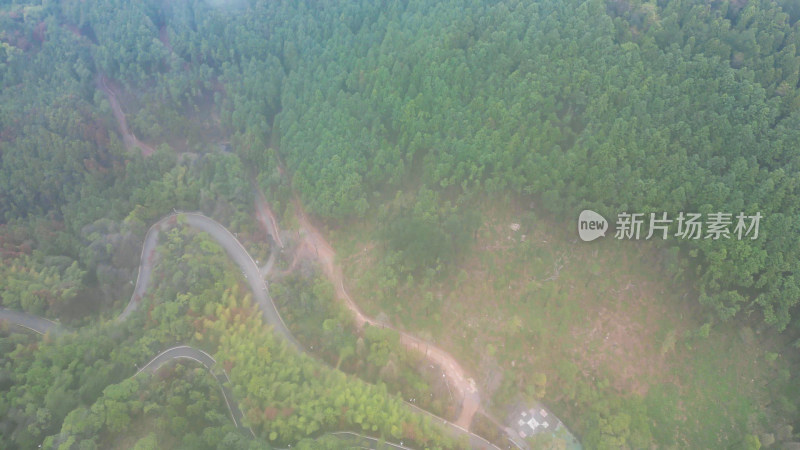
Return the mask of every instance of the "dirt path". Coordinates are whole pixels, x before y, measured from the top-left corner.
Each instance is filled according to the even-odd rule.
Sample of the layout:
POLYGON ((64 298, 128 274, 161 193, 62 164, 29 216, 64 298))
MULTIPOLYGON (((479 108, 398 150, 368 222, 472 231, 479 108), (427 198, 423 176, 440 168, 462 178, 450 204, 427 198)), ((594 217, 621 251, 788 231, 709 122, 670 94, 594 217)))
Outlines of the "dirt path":
POLYGON ((131 150, 135 148, 139 148, 144 156, 148 156, 156 151, 154 148, 142 142, 132 133, 128 127, 125 114, 122 110, 118 99, 114 91, 108 85, 106 77, 102 74, 98 76, 97 85, 106 94, 112 109, 113 114, 118 124, 126 149, 131 150))
MULTIPOLYGON (((281 318, 268 292, 267 287, 255 262, 235 236, 221 224, 199 213, 175 212, 166 216, 151 226, 144 240, 136 288, 126 308, 115 320, 122 321, 138 308, 151 279, 150 275, 156 260, 154 256, 159 233, 167 228, 183 224, 205 232, 219 243, 234 263, 241 269, 266 322, 272 326, 273 330, 283 336, 291 346, 301 352, 306 351, 295 339, 281 318)), ((405 402, 407 407, 430 416, 435 422, 439 421, 456 436, 466 436, 472 448, 500 450, 495 445, 468 431, 469 422, 460 419, 454 424, 405 402)), ((63 332, 58 325, 48 320, 0 308, 0 319, 23 326, 39 333, 63 332)), ((202 351, 182 346, 163 352, 139 371, 149 367, 156 368, 168 360, 183 358, 193 359, 210 368, 213 364, 196 354, 202 351)), ((447 360, 448 355, 435 347, 431 346, 428 355, 430 359, 445 368, 450 377, 462 369, 447 360)), ((308 234, 315 237, 311 242, 321 242, 326 256, 322 267, 333 268, 333 251, 306 219, 308 234)), ((367 323, 379 326, 384 325, 361 314, 340 283, 349 307, 353 308, 360 326, 367 323)), ((222 380, 218 377, 235 423, 241 427, 242 415, 238 408, 234 409, 229 399, 233 398, 222 380)), ((423 341, 401 332, 402 342, 408 347, 422 351, 423 341)), ((462 413, 462 417, 466 417, 463 411, 473 411, 468 416, 470 421, 474 410, 471 405, 478 405, 477 392, 468 393, 462 413)), ((365 436, 360 436, 370 442, 379 443, 377 439, 365 436)), ((277 247, 273 247, 271 255, 277 254, 277 247)), ((394 448, 406 448, 395 444, 394 448)), ((262 207, 269 208, 264 201, 262 207)), ((211 357, 203 352, 212 361, 211 357)))
MULTIPOLYGON (((450 354, 430 343, 363 314, 345 288, 341 269, 335 263, 336 256, 335 252, 315 226, 311 223, 298 199, 294 197, 293 202, 299 224, 306 232, 303 236, 303 244, 312 248, 326 275, 335 287, 336 294, 354 315, 358 327, 362 329, 365 324, 393 329, 399 333, 401 343, 407 348, 423 353, 428 360, 442 368, 444 375, 463 399, 460 415, 455 422, 450 425, 466 433, 478 443, 483 439, 468 432, 472 419, 480 407, 480 396, 474 381, 450 354)), ((151 154, 156 150, 138 140, 129 129, 118 99, 114 92, 108 85, 105 76, 101 74, 98 78, 98 86, 107 95, 127 148, 139 147, 145 157, 151 154)), ((261 190, 256 186, 256 198, 255 203, 258 221, 272 237, 274 242, 282 249, 284 247, 276 220, 261 190)), ((267 320, 297 348, 302 348, 288 330, 275 309, 274 314, 278 319, 267 313, 266 300, 258 298, 261 291, 254 288, 254 294, 267 320)), ((216 229, 207 230, 211 235, 218 234, 217 239, 225 247, 226 237, 216 229)), ((133 299, 121 316, 125 317, 131 312, 127 309, 137 307, 139 302, 133 299)), ((195 227, 208 226, 202 219, 196 220, 195 227)), ((263 277, 250 274, 252 283, 257 279, 263 283, 263 277)), ((256 270, 258 275, 264 275, 250 258, 252 265, 256 270)), ((229 253, 232 258, 239 256, 237 252, 229 253)), ((485 441, 479 447, 488 444, 490 448, 495 446, 485 441)), ((247 264, 239 264, 246 269, 251 269, 247 264)), ((275 308, 270 298, 268 304, 275 308)), ((272 268, 268 263, 265 268, 272 268)), ((236 241, 245 253, 244 248, 236 241)), ((266 286, 262 291, 266 294, 266 286)), ((279 166, 282 174, 284 169, 279 166)))
POLYGON ((285 247, 281 239, 277 222, 261 190, 254 184, 254 188, 256 195, 255 206, 257 219, 261 225, 272 238, 275 243, 282 249, 285 247))
MULTIPOLYGON (((321 265, 326 276, 334 284, 336 296, 345 303, 346 307, 352 312, 358 327, 362 328, 367 324, 378 327, 393 329, 399 333, 401 343, 408 349, 414 350, 425 355, 428 360, 442 368, 443 375, 454 389, 458 391, 463 399, 461 411, 455 425, 468 431, 474 415, 480 407, 480 396, 473 380, 450 354, 430 343, 365 315, 356 304, 345 288, 342 270, 336 263, 336 253, 317 228, 312 224, 299 200, 295 197, 293 203, 298 222, 303 231, 301 244, 313 248, 313 253, 321 265)), ((270 233, 274 236, 279 235, 277 224, 267 202, 259 190, 256 208, 260 216, 270 218, 270 233)))

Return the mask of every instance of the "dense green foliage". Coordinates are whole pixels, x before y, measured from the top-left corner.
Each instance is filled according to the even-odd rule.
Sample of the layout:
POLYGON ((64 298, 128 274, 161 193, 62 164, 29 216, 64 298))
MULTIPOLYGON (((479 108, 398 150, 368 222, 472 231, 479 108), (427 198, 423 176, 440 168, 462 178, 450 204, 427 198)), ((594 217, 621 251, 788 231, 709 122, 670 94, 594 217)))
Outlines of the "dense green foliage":
MULTIPOLYGON (((148 293, 149 298, 165 300, 153 305, 154 311, 165 319, 158 321, 147 321, 145 311, 136 314, 121 324, 112 322, 84 328, 56 340, 48 338, 43 342, 30 341, 25 345, 13 345, 18 338, 13 336, 3 340, 8 349, 2 353, 3 378, 11 381, 9 390, 3 392, 0 401, 0 428, 3 439, 24 448, 36 447, 47 436, 57 432, 68 413, 80 405, 91 406, 107 386, 119 382, 136 372, 136 364, 142 365, 159 352, 174 342, 187 341, 191 338, 191 327, 186 317, 176 313, 186 309, 189 297, 207 301, 218 301, 220 290, 236 283, 235 272, 226 269, 229 260, 219 248, 200 243, 192 253, 193 246, 186 246, 192 258, 176 265, 174 258, 165 262, 170 271, 162 269, 161 273, 168 282, 157 282, 148 293), (178 290, 173 287, 173 280, 182 281, 183 274, 193 282, 189 289, 178 290), (166 278, 169 272, 180 274, 166 278), (168 313, 175 307, 175 314, 168 313)), ((174 248, 177 254, 182 248, 182 234, 174 233, 166 243, 164 249, 174 248)), ((174 253, 167 257, 177 258, 174 253)))
POLYGON ((360 382, 340 372, 323 366, 306 356, 297 354, 287 347, 278 344, 277 337, 264 327, 259 313, 251 306, 237 304, 235 297, 229 297, 227 311, 221 304, 215 312, 216 322, 205 319, 200 332, 204 339, 218 340, 218 358, 231 367, 231 378, 239 394, 246 397, 243 405, 247 419, 261 437, 270 442, 285 444, 293 442, 322 430, 353 429, 363 433, 378 434, 392 439, 414 441, 433 447, 453 446, 452 442, 442 437, 441 432, 426 420, 405 408, 400 398, 389 395, 384 384, 373 385, 360 382))
POLYGON ((81 284, 84 273, 78 267, 77 262, 73 262, 67 267, 63 266, 70 261, 62 261, 62 267, 55 264, 54 258, 45 259, 40 252, 35 252, 32 257, 24 255, 18 260, 12 260, 0 267, 0 297, 3 301, 3 305, 13 309, 29 311, 35 314, 43 314, 47 306, 57 310, 68 308, 75 299, 76 295, 76 287, 81 284))
POLYGON ((672 274, 698 280, 699 300, 727 319, 740 310, 760 310, 767 322, 783 330, 798 299, 798 253, 796 213, 798 118, 798 34, 791 18, 772 2, 756 2, 741 10, 724 3, 668 2, 664 7, 633 2, 496 2, 411 3, 399 10, 364 6, 357 26, 345 21, 321 21, 325 45, 305 44, 302 65, 287 76, 280 115, 281 152, 295 176, 294 182, 317 213, 336 218, 362 212, 361 202, 402 187, 408 179, 458 196, 478 192, 530 196, 549 211, 571 218, 586 206, 613 217, 619 212, 761 212, 765 218, 758 241, 702 240, 681 243, 682 257, 672 274))
MULTIPOLYGON (((0 195, 5 219, 50 212, 67 215, 68 205, 89 186, 107 192, 124 157, 120 141, 109 134, 108 104, 92 85, 100 72, 142 94, 132 128, 146 139, 164 139, 183 127, 195 146, 203 141, 189 120, 213 101, 219 108, 219 131, 229 134, 238 154, 264 172, 273 169, 278 161, 264 148, 277 137, 295 187, 313 212, 340 221, 365 214, 376 200, 393 197, 396 189, 435 189, 460 203, 475 193, 507 193, 534 198, 544 208, 568 218, 585 206, 611 214, 623 211, 761 212, 765 218, 758 241, 681 241, 679 263, 670 265, 673 275, 698 281, 699 300, 727 320, 741 310, 762 312, 766 322, 780 329, 787 327, 800 290, 794 276, 800 256, 795 234, 798 122, 800 62, 794 2, 783 6, 766 0, 747 4, 675 2, 660 4, 595 0, 587 2, 469 2, 370 4, 321 9, 302 3, 238 3, 224 8, 191 2, 87 5, 79 1, 24 8, 9 6, 3 12, 3 111, 0 117, 4 145, 0 195)), ((429 266, 450 256, 452 244, 437 244, 453 228, 471 228, 457 222, 432 224, 412 215, 408 223, 428 252, 412 252, 414 264, 429 266)), ((400 231, 389 242, 407 241, 400 231)))
POLYGON ((59 435, 54 439, 75 441, 88 440, 100 446, 107 433, 118 433, 137 420, 153 420, 163 413, 173 426, 159 431, 158 440, 179 439, 187 448, 212 447, 224 441, 238 448, 247 448, 247 439, 228 437, 233 432, 217 415, 205 416, 206 410, 190 409, 186 385, 176 387, 165 400, 172 410, 166 410, 133 393, 142 382, 128 378, 142 365, 161 350, 176 342, 194 343, 213 352, 229 374, 248 423, 264 441, 286 445, 323 432, 345 429, 426 443, 434 448, 454 446, 431 422, 403 407, 402 402, 387 393, 385 385, 370 385, 323 366, 312 359, 290 349, 263 324, 260 313, 239 290, 236 271, 222 250, 204 234, 194 235, 186 228, 174 228, 163 237, 156 280, 139 311, 125 322, 88 327, 57 340, 48 339, 40 344, 13 335, 0 341, 5 350, 2 355, 0 379, 11 388, 0 396, 0 437, 26 449, 49 435, 59 435), (202 414, 210 427, 198 434, 201 423, 190 422, 194 414, 202 414))
POLYGON ((217 448, 257 448, 256 444, 249 447, 250 439, 234 427, 217 382, 204 368, 190 368, 180 363, 173 367, 162 368, 157 375, 151 377, 140 375, 106 387, 98 400, 90 406, 77 408, 68 414, 62 426, 62 435, 53 439, 64 448, 101 448, 122 447, 126 441, 138 450, 165 448, 206 449, 217 448), (138 436, 131 430, 141 430, 143 436, 138 436))
MULTIPOLYGON (((779 331, 798 325, 800 250, 798 215, 800 116, 800 4, 796 0, 736 2, 609 0, 349 2, 321 7, 317 2, 237 1, 225 3, 181 1, 0 2, 0 304, 54 317, 110 315, 125 301, 147 225, 173 209, 202 209, 245 235, 256 230, 250 215, 252 176, 268 187, 276 203, 288 208, 292 186, 310 211, 336 227, 373 214, 385 224, 379 234, 385 248, 383 285, 433 279, 468 247, 479 221, 472 209, 486 199, 513 197, 570 224, 579 210, 589 207, 611 218, 620 212, 741 212, 764 215, 758 240, 670 240, 661 245, 660 264, 674 281, 694 285, 698 302, 724 320, 753 313, 779 331), (119 97, 132 132, 158 149, 145 159, 119 136, 111 102, 99 83, 106 78, 119 97)), ((265 439, 285 443, 340 425, 424 440, 430 434, 402 412, 382 387, 368 387, 290 354, 268 334, 246 334, 241 325, 262 329, 245 300, 229 288, 236 280, 191 257, 169 253, 176 270, 162 272, 147 320, 140 315, 123 328, 88 328, 60 343, 3 341, 2 381, 10 387, 0 402, 0 436, 25 448, 54 433, 75 407, 91 408, 106 386, 122 381, 132 365, 175 339, 191 338, 216 346, 233 362, 234 381, 248 398, 249 418, 265 439), (332 400, 309 380, 321 370, 330 384, 352 388, 354 394, 332 400), (385 416, 354 408, 339 416, 334 409, 364 396, 364 408, 385 409, 385 416), (267 348, 264 361, 255 361, 254 338, 267 348), (226 292, 223 310, 207 311, 226 292), (286 388, 266 389, 265 375, 286 388), (288 366, 286 374, 267 363, 280 360, 288 366), (185 318, 188 313, 211 316, 194 323, 185 318), (284 404, 287 396, 306 403, 297 406, 284 404), (237 316, 235 332, 222 334, 237 316), (385 425, 405 421, 403 430, 385 425)), ((349 325, 334 311, 319 337, 300 316, 291 320, 328 355, 371 381, 398 376, 380 346, 391 344, 391 336, 364 336, 363 366, 355 368, 359 347, 345 331, 349 325)), ((599 401, 583 425, 588 446, 644 446, 653 439, 664 443, 631 413, 642 405, 623 399, 611 404, 599 401)), ((323 295, 288 281, 284 294, 306 293, 297 312, 320 304, 323 295)), ((173 234, 174 248, 192 249, 173 234)))
POLYGON ((335 301, 331 286, 319 278, 307 279, 299 275, 291 275, 271 285, 271 293, 281 309, 281 314, 295 334, 312 353, 317 354, 331 365, 347 373, 352 373, 371 383, 384 383, 390 393, 397 393, 404 399, 441 417, 455 419, 455 404, 447 400, 448 392, 437 370, 425 370, 429 367, 419 353, 409 351, 400 344, 397 332, 393 330, 367 326, 362 330, 358 330, 353 323, 349 311, 335 301))
POLYGON ((202 210, 225 219, 232 228, 252 233, 256 226, 245 211, 251 200, 251 193, 240 160, 231 154, 208 154, 189 166, 176 163, 173 157, 165 153, 158 153, 146 159, 139 157, 116 169, 110 185, 104 186, 92 183, 82 187, 75 200, 61 209, 63 225, 50 230, 41 222, 32 230, 29 224, 36 220, 15 220, 16 227, 25 231, 7 234, 9 242, 37 249, 29 256, 24 252, 8 252, 0 276, 3 280, 0 296, 3 305, 39 314, 55 307, 55 318, 73 306, 86 313, 97 304, 87 299, 99 296, 101 309, 113 302, 128 301, 110 286, 125 290, 139 263, 141 240, 149 224, 174 209, 202 210), (148 173, 162 174, 148 180, 148 173), (79 291, 82 299, 74 299, 79 291))

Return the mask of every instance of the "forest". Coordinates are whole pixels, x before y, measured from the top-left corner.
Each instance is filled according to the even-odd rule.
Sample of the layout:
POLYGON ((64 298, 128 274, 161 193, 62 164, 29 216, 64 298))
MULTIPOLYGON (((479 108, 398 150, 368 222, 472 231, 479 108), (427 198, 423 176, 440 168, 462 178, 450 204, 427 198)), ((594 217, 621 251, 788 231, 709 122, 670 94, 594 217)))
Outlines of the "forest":
POLYGON ((200 234, 174 227, 159 250, 163 262, 156 269, 159 274, 154 288, 147 294, 142 313, 120 325, 115 322, 81 328, 77 333, 57 338, 49 337, 43 342, 15 334, 3 338, 2 377, 8 389, 2 396, 4 441, 26 449, 44 441, 47 448, 104 448, 128 440, 134 448, 263 448, 263 442, 281 448, 323 431, 355 430, 416 441, 432 448, 454 448, 454 444, 426 419, 411 413, 381 384, 367 384, 321 365, 287 347, 270 332, 252 306, 249 294, 241 294, 236 271, 231 268, 221 249, 200 234), (254 437, 235 429, 228 416, 215 381, 204 369, 179 366, 161 370, 151 379, 144 375, 131 376, 153 356, 173 342, 194 343, 213 352, 227 373, 254 437))
MULTIPOLYGON (((745 342, 778 342, 781 350, 764 352, 755 363, 770 374, 756 381, 762 394, 736 418, 704 411, 725 426, 704 435, 674 417, 692 415, 673 402, 687 386, 670 386, 665 410, 568 360, 496 383, 490 403, 498 411, 522 399, 548 402, 589 448, 761 448, 799 442, 800 416, 800 201, 800 1, 488 0, 345 2, 234 0, 49 1, 0 0, 0 306, 55 320, 77 331, 56 339, 0 332, 0 447, 31 448, 45 442, 65 448, 104 448, 114 441, 126 448, 247 448, 260 445, 341 445, 326 433, 345 429, 431 447, 458 448, 448 435, 403 407, 401 399, 425 397, 422 408, 448 418, 455 413, 435 381, 417 369, 421 362, 401 350, 393 333, 369 328, 359 333, 316 268, 278 278, 270 287, 289 328, 319 359, 295 354, 267 329, 224 253, 205 237, 175 227, 159 243, 158 277, 144 299, 146 307, 120 326, 113 322, 134 289, 143 236, 155 221, 174 211, 202 211, 236 233, 254 259, 266 261, 270 250, 253 215, 254 191, 261 189, 287 229, 300 204, 341 244, 361 232, 376 250, 368 299, 391 315, 421 310, 419 323, 442 318, 442 299, 431 287, 469 278, 465 269, 480 252, 489 217, 497 205, 524 205, 530 220, 570 229, 580 210, 591 209, 610 219, 621 212, 762 214, 759 239, 671 239, 648 242, 649 262, 690 304, 698 327, 660 337, 662 356, 676 354, 728 329, 745 342), (253 435, 241 434, 229 420, 213 376, 187 362, 148 378, 131 378, 139 364, 175 342, 190 342, 213 353, 228 372, 253 435), (115 118, 121 104, 132 136, 153 149, 131 146, 115 118), (418 301, 401 299, 411 285, 424 291, 418 301), (155 422, 173 424, 146 434, 155 422)), ((523 334, 532 325, 521 319, 504 328, 523 334)))

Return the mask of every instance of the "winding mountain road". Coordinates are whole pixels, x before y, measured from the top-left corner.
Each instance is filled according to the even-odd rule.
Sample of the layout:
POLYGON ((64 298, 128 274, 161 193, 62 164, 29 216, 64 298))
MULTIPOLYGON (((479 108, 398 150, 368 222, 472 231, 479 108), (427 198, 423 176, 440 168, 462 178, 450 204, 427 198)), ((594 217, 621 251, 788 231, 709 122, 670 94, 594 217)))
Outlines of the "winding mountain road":
MULTIPOLYGON (((115 320, 124 321, 138 308, 150 282, 159 232, 179 223, 184 223, 208 234, 222 246, 228 255, 240 267, 266 322, 296 350, 305 351, 286 326, 268 292, 265 278, 273 266, 278 248, 284 247, 276 221, 260 190, 256 189, 257 196, 256 207, 257 218, 266 228, 273 240, 272 250, 267 264, 260 270, 250 255, 234 235, 219 223, 199 213, 174 213, 166 216, 151 226, 144 239, 136 285, 131 298, 123 311, 115 320)), ((480 397, 474 382, 451 355, 436 346, 397 329, 404 346, 424 353, 428 359, 439 365, 463 398, 461 414, 455 424, 406 402, 406 406, 414 411, 428 415, 436 422, 440 422, 456 437, 467 437, 472 448, 483 449, 500 449, 483 438, 468 431, 471 421, 480 404, 480 397)), ((369 324, 375 326, 392 327, 366 316, 362 313, 345 289, 341 269, 334 264, 335 253, 319 232, 308 219, 299 201, 295 198, 300 223, 308 232, 306 239, 313 245, 326 274, 333 283, 338 297, 344 299, 347 306, 354 314, 359 327, 369 324)), ((98 74, 97 85, 107 96, 127 149, 138 147, 145 156, 155 152, 154 148, 139 141, 130 130, 116 94, 109 86, 104 75, 98 74)), ((212 357, 203 351, 186 346, 180 346, 162 352, 140 370, 156 370, 168 361, 179 359, 192 359, 210 369, 215 363, 212 357)), ((61 334, 64 330, 57 324, 46 319, 0 308, 0 318, 42 334, 47 332, 61 334)), ((241 413, 229 394, 223 381, 218 378, 233 419, 237 426, 241 426, 241 413)), ((351 433, 343 432, 371 443, 370 449, 379 443, 376 439, 351 433)), ((391 443, 393 448, 406 448, 391 443)))
POLYGON ((19 326, 43 335, 49 333, 56 335, 64 334, 64 330, 61 325, 48 319, 0 307, 0 323, 6 322, 14 325, 19 326))
MULTIPOLYGON (((153 266, 155 262, 155 253, 159 232, 165 230, 179 222, 206 233, 221 245, 229 257, 241 270, 251 290, 253 298, 261 311, 264 318, 272 327, 274 331, 284 338, 297 350, 303 350, 281 318, 272 299, 269 294, 266 283, 258 266, 236 237, 222 225, 210 218, 199 213, 187 212, 176 212, 166 216, 150 227, 144 240, 136 286, 133 295, 123 312, 116 319, 120 321, 125 320, 130 314, 138 308, 149 284, 153 266)), ((272 254, 277 250, 273 249, 272 254)))
MULTIPOLYGON (((222 225, 201 213, 185 212, 175 212, 164 217, 150 227, 144 239, 135 288, 130 300, 116 321, 124 321, 139 307, 149 285, 154 264, 159 233, 177 224, 184 224, 205 232, 220 244, 234 263, 240 268, 251 290, 253 297, 267 323, 296 350, 306 352, 283 321, 269 293, 265 279, 274 264, 277 252, 284 248, 277 222, 260 190, 254 186, 257 195, 255 205, 257 218, 265 227, 272 240, 271 252, 268 260, 263 268, 259 268, 250 255, 234 235, 222 225)), ((430 416, 436 422, 440 422, 456 437, 466 436, 474 449, 500 449, 483 438, 468 431, 471 421, 480 404, 480 397, 474 382, 451 355, 436 346, 397 329, 404 346, 424 353, 427 358, 441 367, 463 399, 461 414, 455 424, 406 402, 407 407, 430 416)), ((301 226, 308 231, 306 239, 317 249, 317 256, 326 274, 334 284, 337 296, 345 300, 347 306, 354 314, 359 327, 369 324, 375 326, 392 327, 367 316, 362 313, 345 289, 341 269, 334 264, 335 253, 309 219, 295 197, 295 204, 301 226)), ((96 84, 107 96, 127 149, 139 147, 145 157, 156 150, 138 140, 130 130, 116 94, 109 86, 105 76, 99 73, 96 84)), ((168 361, 178 359, 193 359, 210 370, 214 363, 213 358, 201 350, 186 346, 179 346, 159 354, 142 369, 153 366, 155 370, 168 361)), ((0 308, 0 318, 42 334, 64 332, 52 321, 0 308)), ((223 382, 219 379, 233 419, 238 427, 241 423, 241 412, 235 413, 234 403, 223 382)), ((361 436, 369 441, 375 439, 361 436)))
MULTIPOLYGON (((218 381, 233 421, 237 427, 245 429, 252 433, 250 429, 244 426, 242 420, 243 415, 233 397, 232 393, 227 385, 230 381, 227 374, 223 371, 217 375, 211 370, 216 364, 216 360, 210 355, 204 351, 190 346, 182 345, 164 351, 151 360, 136 372, 135 376, 144 372, 150 374, 154 373, 165 364, 181 359, 192 360, 204 366, 218 381)), ((69 331, 57 323, 44 318, 21 312, 0 308, 0 322, 7 322, 33 331, 40 334, 64 335, 69 331)))
POLYGON ((253 432, 250 428, 243 425, 243 414, 238 406, 229 387, 230 383, 227 373, 223 370, 216 374, 213 370, 217 362, 213 357, 204 351, 190 346, 183 345, 168 349, 162 352, 141 368, 137 372, 134 376, 138 375, 143 372, 152 374, 165 364, 181 359, 186 359, 194 361, 205 367, 208 371, 218 382, 232 419, 236 427, 245 429, 255 436, 253 432))
MULTIPOLYGON (((164 217, 150 227, 144 239, 136 285, 132 296, 122 313, 115 320, 123 321, 138 308, 150 282, 155 259, 156 247, 159 233, 172 226, 184 224, 206 233, 220 244, 232 260, 242 271, 252 292, 253 298, 260 309, 264 318, 280 336, 286 339, 291 346, 300 351, 306 351, 296 340, 281 318, 269 294, 266 283, 258 266, 236 237, 222 225, 210 218, 199 213, 185 212, 175 212, 164 217)), ((161 353, 140 370, 156 370, 168 361, 178 359, 192 359, 210 369, 216 363, 206 352, 186 346, 179 346, 161 353)), ((0 319, 25 327, 41 334, 52 333, 62 334, 65 330, 54 322, 24 313, 0 308, 0 319)), ((415 412, 421 412, 431 417, 436 423, 440 423, 456 437, 466 436, 472 448, 483 449, 500 449, 481 437, 469 432, 466 428, 441 418, 406 402, 405 404, 415 412)), ((237 426, 243 427, 241 420, 242 415, 223 381, 218 378, 232 417, 237 426)), ((365 316, 361 315, 361 324, 366 322, 365 316)), ((369 441, 375 439, 365 436, 360 437, 369 441)), ((278 246, 274 244, 272 252, 278 251, 278 246)), ((225 373, 225 381, 229 381, 225 373)))

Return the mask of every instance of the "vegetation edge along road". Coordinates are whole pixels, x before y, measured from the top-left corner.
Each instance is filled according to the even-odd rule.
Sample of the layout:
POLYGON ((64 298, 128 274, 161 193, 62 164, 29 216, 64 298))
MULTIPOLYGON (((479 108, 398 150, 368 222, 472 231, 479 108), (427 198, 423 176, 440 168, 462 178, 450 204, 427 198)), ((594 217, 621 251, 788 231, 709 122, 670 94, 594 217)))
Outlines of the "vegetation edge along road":
MULTIPOLYGON (((306 351, 296 340, 282 319, 269 293, 260 269, 247 251, 233 234, 222 225, 201 213, 189 212, 174 212, 165 216, 150 227, 144 240, 136 286, 133 294, 126 307, 116 320, 124 320, 137 309, 150 280, 150 275, 154 262, 155 246, 159 232, 167 226, 184 223, 194 228, 207 233, 222 246, 228 255, 242 270, 251 289, 253 296, 262 312, 263 316, 278 334, 284 338, 296 349, 302 351, 306 351)), ((61 334, 64 330, 56 323, 43 318, 2 308, 0 308, 0 318, 42 334, 57 330, 61 334)), ((499 449, 494 444, 460 426, 426 411, 432 417, 439 421, 454 435, 466 436, 473 448, 490 448, 499 449)), ((277 250, 277 246, 273 245, 272 253, 277 250)))
MULTIPOLYGON (((211 355, 200 349, 186 345, 179 345, 163 351, 154 357, 139 369, 132 377, 137 376, 144 372, 152 375, 166 364, 182 359, 194 361, 201 365, 217 380, 235 427, 245 430, 255 437, 254 433, 251 428, 244 426, 242 421, 243 415, 233 394, 226 383, 230 383, 230 379, 224 370, 217 374, 213 370, 217 362, 211 355)), ((67 330, 59 324, 48 319, 33 315, 0 307, 0 322, 4 321, 13 325, 19 326, 41 335, 51 334, 56 335, 66 334, 67 330)), ((359 447, 366 445, 371 446, 363 448, 394 448, 404 450, 413 450, 402 445, 384 441, 375 438, 350 431, 336 431, 322 434, 333 436, 343 441, 357 442, 359 447)), ((60 437, 57 442, 61 441, 60 437)))
MULTIPOLYGON (((454 424, 441 419, 458 432, 468 433, 470 440, 478 438, 495 448, 492 444, 468 431, 472 418, 480 406, 480 397, 472 379, 468 377, 457 361, 448 353, 429 343, 398 330, 405 346, 420 351, 425 348, 425 356, 444 370, 463 397, 462 411, 454 424)), ((211 220, 216 226, 214 232, 205 230, 217 239, 229 255, 243 270, 265 318, 297 349, 301 347, 280 317, 264 283, 263 290, 266 298, 262 298, 253 273, 248 269, 256 264, 238 240, 223 226, 211 220), (236 258, 241 254, 224 245, 220 239, 224 236, 229 237, 251 261, 251 266, 236 258)), ((395 329, 388 325, 368 317, 363 314, 344 289, 341 272, 334 267, 333 260, 335 253, 319 231, 310 223, 296 195, 294 201, 298 208, 300 224, 313 235, 305 237, 317 248, 317 243, 323 250, 318 259, 333 285, 335 291, 354 315, 360 328, 364 323, 395 329)), ((119 319, 123 320, 137 307, 148 283, 159 228, 166 224, 177 212, 160 219, 149 229, 143 245, 141 260, 148 263, 140 265, 134 296, 119 319)), ((97 87, 105 93, 111 105, 121 134, 128 150, 140 148, 144 157, 150 155, 153 149, 139 141, 128 127, 125 114, 113 89, 107 85, 105 74, 100 74, 97 79, 97 87)), ((284 246, 277 221, 260 189, 254 183, 256 214, 274 243, 283 250, 284 246)), ((273 248, 266 264, 259 271, 259 279, 263 282, 276 258, 278 248, 273 248)), ((192 226, 199 228, 208 224, 201 221, 192 226)), ((515 436, 510 435, 510 439, 513 443, 515 436)))

